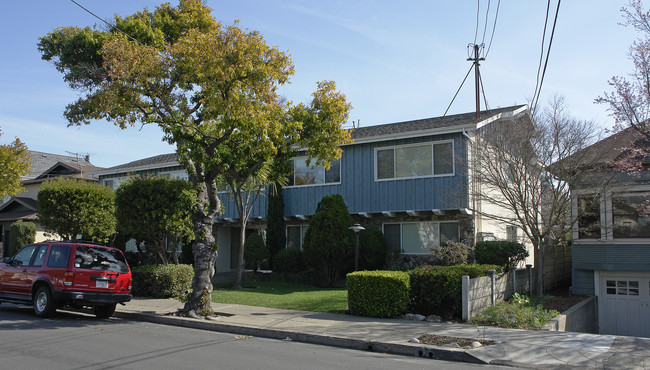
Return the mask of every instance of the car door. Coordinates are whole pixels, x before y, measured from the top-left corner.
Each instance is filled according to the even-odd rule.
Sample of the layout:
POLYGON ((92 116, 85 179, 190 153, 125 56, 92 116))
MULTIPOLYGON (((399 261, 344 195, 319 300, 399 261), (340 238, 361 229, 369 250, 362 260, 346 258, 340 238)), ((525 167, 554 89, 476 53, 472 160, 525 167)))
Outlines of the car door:
POLYGON ((16 253, 16 254, 6 266, 2 277, 3 283, 2 289, 4 294, 20 295, 24 295, 25 276, 31 260, 37 247, 36 245, 33 245, 25 247, 16 253))
POLYGON ((31 295, 31 289, 33 285, 34 281, 42 269, 48 247, 48 245, 39 245, 35 251, 31 260, 28 266, 26 266, 24 274, 22 283, 19 290, 19 294, 24 295, 31 295))

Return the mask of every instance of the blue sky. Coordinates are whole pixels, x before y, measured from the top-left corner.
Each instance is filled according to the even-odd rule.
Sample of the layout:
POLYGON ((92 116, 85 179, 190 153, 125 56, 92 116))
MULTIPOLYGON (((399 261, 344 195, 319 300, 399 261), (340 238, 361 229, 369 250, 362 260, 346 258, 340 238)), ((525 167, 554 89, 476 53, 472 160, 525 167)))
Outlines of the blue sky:
MULTIPOLYGON (((467 44, 474 42, 477 23, 477 0, 440 1, 352 1, 248 0, 226 1, 207 0, 215 18, 228 25, 238 18, 242 27, 261 31, 268 43, 292 54, 296 74, 280 92, 293 102, 308 102, 318 80, 334 80, 353 106, 350 118, 364 126, 442 116, 470 66, 467 57, 467 44)), ((89 154, 94 165, 108 167, 175 150, 162 141, 160 131, 152 126, 130 128, 123 131, 102 120, 83 127, 68 127, 62 115, 66 105, 77 98, 77 93, 68 88, 54 67, 41 59, 36 47, 39 37, 60 26, 92 26, 101 22, 68 0, 10 1, 4 4, 0 19, 2 53, 0 57, 0 127, 3 133, 0 143, 6 143, 18 136, 31 150, 61 154, 89 154)), ((545 104, 553 94, 563 95, 572 114, 581 119, 594 120, 596 130, 612 127, 612 121, 603 105, 593 104, 594 99, 608 89, 607 80, 615 75, 626 75, 633 68, 627 57, 628 46, 638 36, 634 30, 618 25, 622 21, 620 9, 627 1, 599 0, 573 0, 562 2, 540 101, 545 104)), ((534 92, 540 54, 546 4, 543 0, 502 0, 492 46, 480 69, 489 108, 528 103, 534 92)), ((127 15, 146 7, 153 10, 161 1, 133 0, 77 0, 100 17, 110 20, 114 14, 127 15)), ((469 77, 448 114, 474 111, 473 78, 469 77)), ((478 43, 482 41, 488 0, 480 0, 478 43)), ((489 42, 497 0, 491 0, 485 43, 489 42)))

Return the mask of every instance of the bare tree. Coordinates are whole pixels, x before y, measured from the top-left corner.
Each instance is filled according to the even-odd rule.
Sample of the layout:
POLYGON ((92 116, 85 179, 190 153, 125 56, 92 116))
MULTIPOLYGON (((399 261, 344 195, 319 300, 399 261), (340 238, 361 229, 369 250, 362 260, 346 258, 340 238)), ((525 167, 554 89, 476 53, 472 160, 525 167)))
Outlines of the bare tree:
POLYGON ((547 243, 552 243, 567 234, 577 218, 571 218, 571 202, 569 190, 573 184, 582 178, 588 154, 585 148, 592 143, 595 137, 594 123, 575 119, 567 112, 563 98, 555 96, 544 109, 533 116, 528 112, 508 120, 501 120, 485 126, 478 131, 473 142, 474 148, 470 170, 473 176, 472 196, 474 200, 474 211, 482 217, 520 228, 532 245, 536 270, 536 295, 543 295, 544 248, 547 243))

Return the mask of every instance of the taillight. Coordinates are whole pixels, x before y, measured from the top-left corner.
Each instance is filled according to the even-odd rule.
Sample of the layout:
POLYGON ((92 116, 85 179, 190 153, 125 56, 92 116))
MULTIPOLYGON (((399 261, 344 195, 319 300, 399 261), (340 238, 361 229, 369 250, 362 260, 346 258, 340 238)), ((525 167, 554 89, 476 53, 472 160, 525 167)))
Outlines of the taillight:
POLYGON ((129 287, 128 285, 129 292, 132 288, 132 277, 130 277, 129 282, 129 287))
POLYGON ((74 272, 70 271, 66 271, 64 274, 64 283, 63 281, 64 286, 72 286, 73 284, 74 276, 74 272))

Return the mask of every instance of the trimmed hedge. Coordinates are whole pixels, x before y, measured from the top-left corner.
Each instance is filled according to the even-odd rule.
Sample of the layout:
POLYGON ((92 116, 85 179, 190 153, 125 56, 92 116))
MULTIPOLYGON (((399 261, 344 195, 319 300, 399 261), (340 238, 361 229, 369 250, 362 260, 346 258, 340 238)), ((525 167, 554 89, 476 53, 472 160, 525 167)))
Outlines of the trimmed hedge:
POLYGON ((132 294, 136 296, 149 296, 157 298, 176 298, 181 296, 191 289, 194 272, 192 265, 177 264, 169 264, 167 265, 148 265, 132 267, 132 294))
POLYGON ((471 278, 475 278, 481 276, 486 276, 491 268, 501 273, 502 267, 494 265, 475 265, 437 266, 432 266, 428 265, 419 267, 409 271, 410 279, 410 312, 426 315, 436 314, 445 319, 449 319, 453 317, 460 317, 462 314, 462 276, 467 274, 471 278))
POLYGON ((306 264, 303 257, 303 252, 297 249, 284 249, 275 254, 272 259, 273 272, 286 273, 298 273, 306 270, 307 268, 306 264))
POLYGON ((373 317, 386 318, 396 317, 405 313, 408 306, 409 298, 409 287, 410 283, 408 273, 397 271, 360 271, 347 274, 348 303, 350 313, 354 315, 373 317))
POLYGON ((523 261, 530 255, 523 244, 517 242, 505 241, 483 241, 481 242, 477 242, 474 251, 474 256, 477 263, 484 264, 491 264, 503 266, 507 269, 510 267, 515 267, 519 262, 523 261))

